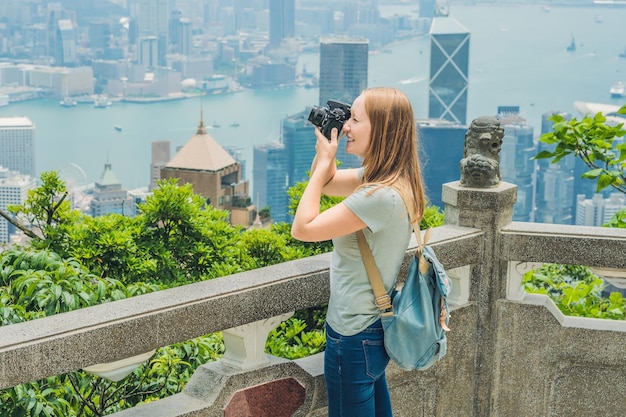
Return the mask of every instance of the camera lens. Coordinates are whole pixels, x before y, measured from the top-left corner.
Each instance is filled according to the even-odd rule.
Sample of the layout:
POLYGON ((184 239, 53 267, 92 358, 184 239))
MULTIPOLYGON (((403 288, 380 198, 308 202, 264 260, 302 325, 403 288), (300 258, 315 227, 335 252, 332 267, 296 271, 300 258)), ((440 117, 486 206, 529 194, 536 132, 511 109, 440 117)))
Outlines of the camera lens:
POLYGON ((313 107, 308 117, 308 121, 312 123, 312 124, 316 126, 321 127, 327 111, 324 107, 317 106, 313 106, 313 107))

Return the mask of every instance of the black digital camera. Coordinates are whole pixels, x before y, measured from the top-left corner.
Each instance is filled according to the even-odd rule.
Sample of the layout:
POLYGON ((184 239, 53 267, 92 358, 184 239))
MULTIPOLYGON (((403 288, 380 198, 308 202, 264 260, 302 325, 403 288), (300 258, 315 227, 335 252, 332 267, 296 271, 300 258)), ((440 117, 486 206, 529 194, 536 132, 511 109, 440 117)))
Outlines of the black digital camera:
POLYGON ((338 134, 341 134, 342 128, 344 124, 351 116, 350 105, 338 101, 328 100, 328 108, 314 105, 308 117, 308 121, 320 128, 322 133, 330 140, 331 138, 331 131, 334 127, 338 129, 338 134))

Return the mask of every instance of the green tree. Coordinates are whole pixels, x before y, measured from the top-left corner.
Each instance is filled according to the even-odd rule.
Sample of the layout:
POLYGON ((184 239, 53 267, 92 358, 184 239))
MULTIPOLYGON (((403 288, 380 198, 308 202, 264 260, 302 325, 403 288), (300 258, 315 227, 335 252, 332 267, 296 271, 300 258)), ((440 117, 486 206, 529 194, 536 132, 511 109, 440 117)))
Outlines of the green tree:
MULTIPOLYGON (((626 136, 626 132, 623 128, 623 122, 613 126, 607 122, 607 118, 601 112, 592 117, 587 116, 580 120, 574 118, 567 122, 562 115, 556 114, 549 119, 553 122, 553 131, 544 134, 538 139, 547 144, 554 145, 554 149, 541 151, 536 155, 534 159, 552 158, 551 163, 556 163, 565 157, 572 155, 584 162, 589 169, 581 177, 597 181, 597 193, 609 186, 626 195, 626 143, 615 143, 615 139, 626 136)), ((615 227, 626 227, 626 208, 618 212, 606 226, 615 227)), ((626 115, 626 105, 617 110, 617 114, 626 115)))

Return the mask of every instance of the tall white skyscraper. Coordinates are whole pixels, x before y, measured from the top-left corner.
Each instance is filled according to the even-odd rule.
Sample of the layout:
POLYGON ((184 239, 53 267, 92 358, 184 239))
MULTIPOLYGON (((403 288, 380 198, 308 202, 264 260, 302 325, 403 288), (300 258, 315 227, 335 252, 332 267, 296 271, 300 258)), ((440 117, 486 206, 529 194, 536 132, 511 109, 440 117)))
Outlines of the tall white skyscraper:
POLYGON ((34 137, 35 127, 31 120, 26 117, 0 117, 0 165, 6 168, 10 171, 16 171, 22 174, 36 177, 34 154, 34 137))
POLYGON ((597 193, 590 199, 586 198, 584 194, 577 195, 576 216, 576 225, 583 226, 601 226, 606 223, 608 223, 616 212, 626 207, 626 197, 620 193, 611 193, 608 198, 604 198, 602 194, 597 193))
MULTIPOLYGON (((10 170, 4 167, 0 166, 0 209, 6 212, 9 205, 15 205, 22 204, 26 199, 28 194, 28 190, 32 189, 36 187, 36 179, 28 175, 21 174, 10 170)), ((9 242, 9 233, 13 227, 4 217, 0 217, 0 244, 9 242)))

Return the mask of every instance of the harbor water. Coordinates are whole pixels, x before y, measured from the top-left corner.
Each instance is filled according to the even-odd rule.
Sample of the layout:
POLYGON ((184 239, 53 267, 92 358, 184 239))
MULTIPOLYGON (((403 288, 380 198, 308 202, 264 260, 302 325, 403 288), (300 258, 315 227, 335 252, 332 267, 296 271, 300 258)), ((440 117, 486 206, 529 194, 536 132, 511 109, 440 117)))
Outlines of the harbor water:
MULTIPOLYGON (((626 98, 610 98, 609 88, 618 81, 626 81, 626 59, 619 56, 626 49, 626 8, 580 7, 553 7, 549 9, 536 4, 509 6, 451 6, 449 14, 471 32, 467 122, 479 116, 496 114, 498 105, 520 106, 521 114, 539 135, 542 114, 555 110, 575 113, 574 101, 600 102, 620 105, 626 103, 626 98), (565 50, 573 38, 577 47, 574 52, 565 50)), ((114 102, 111 107, 99 109, 85 103, 69 108, 60 106, 58 100, 38 100, 15 103, 0 108, 0 116, 26 116, 35 124, 36 168, 38 173, 49 170, 61 170, 79 175, 83 170, 86 182, 94 182, 101 176, 105 163, 111 163, 113 170, 126 189, 148 186, 152 141, 170 140, 173 153, 196 132, 202 110, 205 125, 221 125, 208 129, 209 133, 222 145, 240 147, 246 160, 246 176, 251 182, 253 146, 279 140, 281 119, 318 103, 318 90, 301 87, 268 90, 253 90, 174 101, 145 104, 114 102)), ((417 118, 428 118, 428 82, 429 38, 423 37, 394 44, 383 52, 370 54, 368 86, 396 86, 411 98, 417 118)), ((319 55, 315 53, 301 54, 298 66, 316 74, 319 70, 319 55)), ((415 13, 412 6, 381 6, 381 14, 415 13)))

